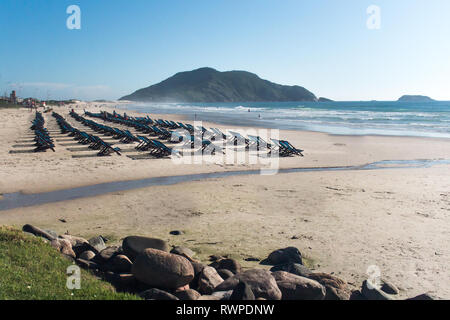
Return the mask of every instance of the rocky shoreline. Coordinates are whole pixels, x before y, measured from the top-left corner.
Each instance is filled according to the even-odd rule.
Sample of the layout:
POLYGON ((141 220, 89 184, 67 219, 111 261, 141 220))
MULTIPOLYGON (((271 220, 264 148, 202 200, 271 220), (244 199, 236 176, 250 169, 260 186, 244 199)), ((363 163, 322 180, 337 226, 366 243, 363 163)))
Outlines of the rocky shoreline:
MULTIPOLYGON (((396 286, 382 279, 368 279, 363 282, 360 289, 352 290, 346 281, 331 274, 314 272, 304 265, 301 252, 296 247, 289 247, 273 251, 260 263, 273 266, 270 270, 262 269, 243 270, 239 262, 234 259, 220 256, 210 256, 210 265, 195 260, 195 254, 190 248, 178 246, 171 248, 166 241, 149 237, 133 236, 125 237, 120 246, 106 246, 108 240, 100 235, 87 240, 83 238, 67 234, 59 235, 52 231, 43 229, 27 224, 21 229, 27 233, 44 239, 55 249, 82 268, 89 270, 101 279, 110 283, 119 291, 133 293, 147 300, 325 300, 398 300, 399 291, 396 286)), ((410 300, 433 300, 432 295, 422 294, 410 300)))

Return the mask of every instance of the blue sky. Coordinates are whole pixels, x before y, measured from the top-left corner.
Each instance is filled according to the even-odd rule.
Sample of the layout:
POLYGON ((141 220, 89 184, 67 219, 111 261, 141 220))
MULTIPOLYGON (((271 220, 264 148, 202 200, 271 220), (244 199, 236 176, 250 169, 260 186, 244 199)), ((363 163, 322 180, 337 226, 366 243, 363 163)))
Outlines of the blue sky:
POLYGON ((44 98, 116 99, 137 89, 159 82, 177 72, 208 66, 221 70, 247 70, 274 82, 291 85, 302 85, 317 95, 339 100, 393 100, 404 94, 425 94, 437 99, 450 100, 450 18, 450 0, 369 0, 317 0, 313 1, 291 0, 176 0, 135 0, 131 1, 105 0, 68 1, 62 0, 31 1, 23 0, 1 0, 0 5, 0 88, 2 95, 5 90, 16 89, 20 96, 37 96, 44 98), (77 4, 81 10, 81 30, 68 30, 66 7, 77 4), (370 5, 377 5, 381 10, 381 28, 377 30, 368 29, 366 23, 369 16, 366 11, 370 5))

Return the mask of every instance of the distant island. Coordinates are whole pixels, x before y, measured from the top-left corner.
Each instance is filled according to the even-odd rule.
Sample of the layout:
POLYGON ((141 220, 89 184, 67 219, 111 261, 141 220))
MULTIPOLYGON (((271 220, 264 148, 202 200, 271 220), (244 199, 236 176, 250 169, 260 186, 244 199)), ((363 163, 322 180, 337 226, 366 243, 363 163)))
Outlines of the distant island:
POLYGON ((335 102, 332 100, 327 98, 321 97, 318 99, 318 102, 335 102))
POLYGON ((255 74, 244 71, 234 71, 220 72, 212 68, 202 68, 191 71, 181 72, 157 84, 138 90, 131 94, 118 99, 123 100, 141 102, 258 102, 291 101, 309 101, 316 102, 318 100, 314 94, 301 86, 289 86, 277 84, 260 78, 255 74))
POLYGON ((400 102, 429 102, 436 101, 429 97, 421 95, 404 95, 397 100, 400 102))

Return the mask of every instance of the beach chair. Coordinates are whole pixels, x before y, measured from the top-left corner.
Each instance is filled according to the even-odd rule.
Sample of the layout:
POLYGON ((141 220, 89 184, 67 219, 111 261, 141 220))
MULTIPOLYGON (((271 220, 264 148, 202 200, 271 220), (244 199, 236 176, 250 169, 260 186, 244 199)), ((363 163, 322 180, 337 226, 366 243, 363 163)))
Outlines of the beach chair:
POLYGON ((114 153, 118 154, 119 156, 121 155, 120 150, 120 148, 111 146, 110 144, 105 142, 106 141, 101 140, 101 148, 99 152, 96 154, 99 156, 108 156, 114 153))
POLYGON ((269 151, 272 147, 272 145, 268 143, 263 139, 259 136, 248 135, 249 141, 249 148, 251 148, 256 145, 256 149, 257 151, 269 149, 269 151))
POLYGON ((182 156, 181 155, 180 151, 177 150, 166 146, 166 145, 161 142, 157 140, 151 140, 155 147, 150 153, 151 155, 159 158, 166 157, 167 157, 174 154, 178 156, 182 156))
POLYGON ((231 136, 229 141, 233 143, 232 144, 236 146, 241 145, 246 145, 244 146, 248 149, 250 143, 249 139, 246 138, 239 133, 238 132, 230 131, 231 136))
POLYGON ((227 140, 228 138, 228 136, 217 128, 210 128, 211 130, 214 134, 214 136, 212 140, 222 139, 223 140, 227 140))
MULTIPOLYGON (((303 157, 303 153, 302 155, 303 150, 297 149, 291 145, 288 141, 283 140, 271 139, 274 143, 277 148, 278 146, 278 150, 279 156, 283 157, 287 157, 295 155, 298 155, 303 157)), ((274 150, 275 149, 271 149, 268 154, 271 154, 272 150, 274 150)))
POLYGON ((294 155, 303 156, 302 152, 304 152, 304 150, 298 149, 294 147, 291 143, 285 140, 281 140, 279 141, 282 146, 286 148, 287 151, 294 155))

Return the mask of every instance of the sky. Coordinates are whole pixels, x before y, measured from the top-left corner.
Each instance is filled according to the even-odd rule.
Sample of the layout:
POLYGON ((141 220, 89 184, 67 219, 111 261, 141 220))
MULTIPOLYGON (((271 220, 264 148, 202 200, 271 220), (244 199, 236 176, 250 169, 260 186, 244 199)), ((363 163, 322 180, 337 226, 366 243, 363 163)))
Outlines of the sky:
POLYGON ((344 101, 357 100, 395 100, 404 94, 423 94, 439 100, 450 100, 450 0, 313 0, 131 0, 69 0, 30 1, 26 0, 0 0, 0 94, 15 89, 20 97, 32 96, 44 99, 117 99, 136 90, 159 82, 178 72, 204 67, 212 67, 220 71, 243 70, 255 73, 262 78, 281 84, 303 86, 318 96, 344 101), (65 11, 72 5, 80 7, 80 29, 69 29, 66 22, 71 15, 65 11), (368 11, 370 6, 376 6, 380 11, 368 11))

